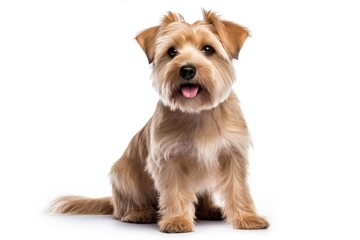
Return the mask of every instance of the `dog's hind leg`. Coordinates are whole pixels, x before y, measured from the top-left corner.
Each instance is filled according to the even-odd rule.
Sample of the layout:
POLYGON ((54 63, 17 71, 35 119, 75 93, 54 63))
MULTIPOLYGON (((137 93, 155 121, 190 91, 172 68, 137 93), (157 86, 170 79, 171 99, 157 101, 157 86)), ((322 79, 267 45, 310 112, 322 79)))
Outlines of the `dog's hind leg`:
POLYGON ((114 214, 113 212, 114 218, 124 222, 137 223, 155 223, 157 220, 157 210, 153 203, 152 205, 150 198, 143 202, 138 202, 133 200, 132 196, 127 196, 115 189, 113 189, 114 214))
POLYGON ((123 163, 119 163, 123 168, 119 169, 116 174, 112 173, 113 186, 113 190, 114 218, 118 219, 125 222, 142 223, 151 223, 156 222, 157 216, 157 205, 156 194, 149 176, 146 176, 146 172, 139 173, 139 172, 129 166, 125 167, 123 163))
POLYGON ((157 218, 157 197, 153 181, 145 169, 145 160, 148 154, 147 147, 147 130, 146 125, 140 132, 135 135, 123 155, 114 165, 111 171, 113 194, 114 214, 114 218, 118 219, 125 222, 142 223, 149 223, 156 222, 157 218))

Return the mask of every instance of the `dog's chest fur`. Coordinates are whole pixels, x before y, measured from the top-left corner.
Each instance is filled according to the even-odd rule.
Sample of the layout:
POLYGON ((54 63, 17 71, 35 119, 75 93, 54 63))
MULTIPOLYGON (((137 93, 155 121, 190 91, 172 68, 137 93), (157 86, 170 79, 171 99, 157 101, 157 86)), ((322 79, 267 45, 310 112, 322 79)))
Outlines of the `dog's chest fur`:
POLYGON ((215 109, 204 111, 198 114, 188 114, 180 112, 172 112, 164 106, 159 105, 153 119, 151 135, 152 142, 150 151, 154 161, 161 165, 161 161, 175 161, 182 162, 196 168, 212 170, 219 167, 219 156, 223 153, 227 153, 235 150, 241 152, 241 149, 246 149, 249 143, 247 128, 239 107, 237 101, 235 94, 231 94, 231 97, 215 109))

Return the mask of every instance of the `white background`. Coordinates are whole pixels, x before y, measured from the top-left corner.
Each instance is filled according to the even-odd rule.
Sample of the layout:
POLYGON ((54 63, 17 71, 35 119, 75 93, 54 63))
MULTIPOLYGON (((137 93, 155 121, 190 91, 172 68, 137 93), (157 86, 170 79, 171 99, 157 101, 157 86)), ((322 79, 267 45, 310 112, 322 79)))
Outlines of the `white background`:
POLYGON ((205 239, 209 237, 231 239, 359 239, 360 199, 359 195, 360 77, 360 15, 357 1, 173 1, 113 1, 109 0, 15 1, 0 1, 0 199, 1 239, 184 239, 205 239), (156 225, 140 225, 121 223, 108 216, 49 216, 43 213, 50 202, 57 196, 71 194, 95 197, 109 196, 111 192, 108 174, 111 166, 121 155, 131 138, 151 116, 157 101, 157 96, 151 85, 150 75, 151 69, 144 54, 133 38, 139 31, 158 24, 160 18, 169 10, 180 12, 190 23, 201 18, 201 7, 218 11, 223 17, 248 27, 252 33, 241 51, 239 60, 235 62, 238 79, 233 88, 239 97, 252 134, 254 146, 250 156, 250 172, 249 181, 258 212, 269 219, 272 227, 263 231, 236 231, 224 222, 199 222, 194 233, 170 235, 160 233, 156 225))

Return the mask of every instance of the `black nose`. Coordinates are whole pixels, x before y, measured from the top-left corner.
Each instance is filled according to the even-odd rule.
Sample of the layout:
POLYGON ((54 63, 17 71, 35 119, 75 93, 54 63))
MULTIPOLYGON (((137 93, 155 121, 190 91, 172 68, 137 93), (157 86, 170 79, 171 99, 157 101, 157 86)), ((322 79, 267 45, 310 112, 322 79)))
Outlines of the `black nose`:
POLYGON ((194 66, 190 65, 186 65, 180 68, 180 76, 186 80, 191 80, 196 74, 196 68, 194 66))

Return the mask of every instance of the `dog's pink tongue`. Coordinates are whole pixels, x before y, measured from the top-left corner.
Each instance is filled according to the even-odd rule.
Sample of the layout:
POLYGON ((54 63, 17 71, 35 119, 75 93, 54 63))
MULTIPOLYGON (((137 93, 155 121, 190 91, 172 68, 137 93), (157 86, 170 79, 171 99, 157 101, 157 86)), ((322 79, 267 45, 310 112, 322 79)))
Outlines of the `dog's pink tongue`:
POLYGON ((186 98, 192 98, 196 97, 197 94, 199 89, 199 85, 192 85, 188 84, 190 85, 183 85, 181 88, 182 95, 186 98))

